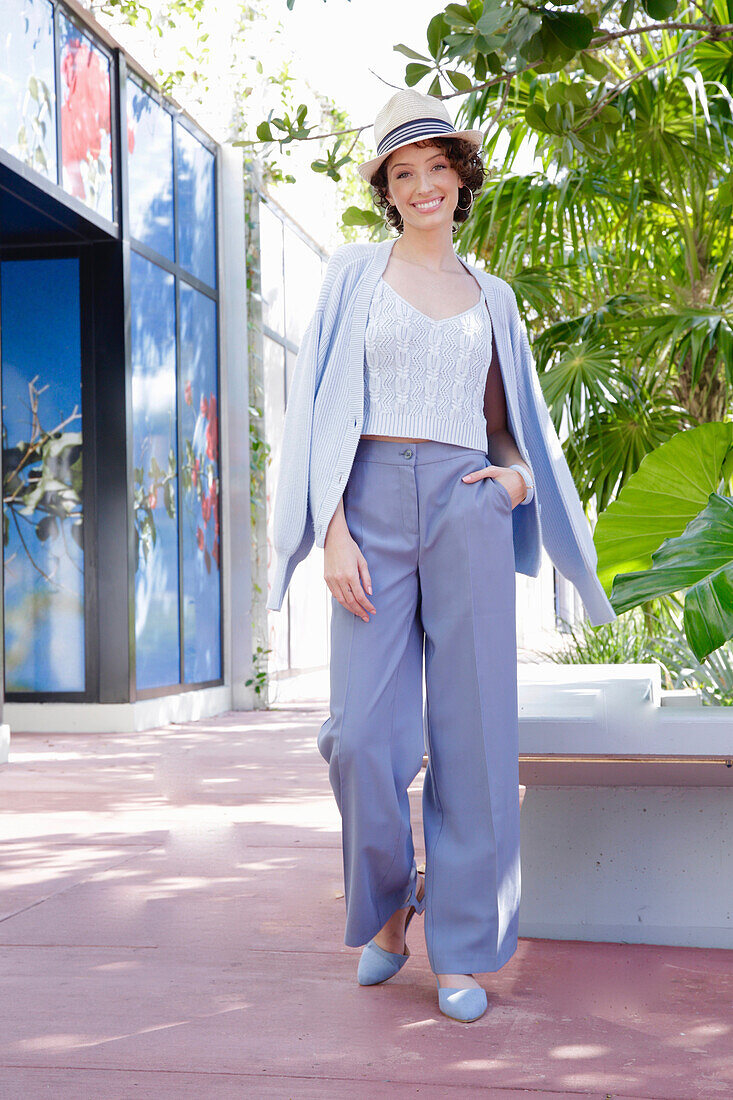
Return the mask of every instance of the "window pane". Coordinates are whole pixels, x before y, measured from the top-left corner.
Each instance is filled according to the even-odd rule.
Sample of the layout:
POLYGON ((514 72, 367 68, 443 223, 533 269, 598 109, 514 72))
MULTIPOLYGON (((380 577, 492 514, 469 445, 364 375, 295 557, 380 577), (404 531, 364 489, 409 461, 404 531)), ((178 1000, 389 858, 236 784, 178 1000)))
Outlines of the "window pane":
POLYGON ((203 282, 212 287, 216 285, 214 230, 214 156, 181 125, 176 125, 178 206, 177 215, 179 255, 179 263, 203 282))
POLYGON ((136 674, 138 689, 178 684, 180 674, 179 644, 177 440, 175 350, 175 298, 173 277, 135 252, 131 256, 132 380, 134 487, 134 516, 137 552, 135 580, 136 674))
MULTIPOLYGON (((271 506, 279 476, 283 434, 285 407, 284 381, 285 373, 285 350, 281 344, 267 337, 263 337, 264 405, 264 415, 267 439, 270 449, 266 472, 267 494, 267 556, 268 586, 272 587, 276 563, 273 533, 274 512, 271 506)), ((268 667, 271 672, 289 668, 289 605, 286 599, 280 612, 268 614, 268 635, 267 644, 271 651, 268 660, 268 667)))
POLYGON ((220 560, 219 441, 216 330, 216 303, 182 281, 180 285, 180 312, 182 415, 182 455, 181 478, 184 644, 184 678, 187 684, 219 679, 221 674, 220 613, 220 560))
POLYGON ((308 322, 316 306, 321 280, 321 257, 304 241, 286 226, 284 239, 285 249, 284 275, 286 335, 294 344, 299 345, 308 322))
POLYGON ((27 165, 56 183, 55 99, 52 7, 48 0, 0 0, 0 146, 27 165))
MULTIPOLYGON (((260 270, 262 301, 262 323, 282 336, 285 336, 284 318, 283 223, 269 208, 265 202, 259 202, 260 270)), ((316 294, 321 282, 319 278, 316 294)))
POLYGON ((172 261, 174 257, 172 116, 133 81, 128 79, 127 88, 129 202, 130 231, 132 235, 172 261))
POLYGON ((4 262, 0 269, 0 325, 2 344, 5 628, 5 680, 7 692, 83 691, 85 687, 84 636, 84 589, 82 535, 82 441, 79 288, 79 268, 77 259, 4 262), (42 306, 43 324, 37 323, 37 312, 42 306))
POLYGON ((64 190, 73 195, 110 220, 114 217, 112 212, 109 62, 105 54, 59 12, 58 16, 62 99, 61 109, 62 181, 64 190))

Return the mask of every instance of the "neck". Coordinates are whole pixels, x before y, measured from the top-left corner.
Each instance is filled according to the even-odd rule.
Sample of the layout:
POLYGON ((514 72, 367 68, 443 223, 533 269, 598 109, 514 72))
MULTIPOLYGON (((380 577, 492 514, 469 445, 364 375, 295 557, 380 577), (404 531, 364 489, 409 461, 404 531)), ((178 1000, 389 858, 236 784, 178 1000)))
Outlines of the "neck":
POLYGON ((406 260, 423 265, 436 271, 455 268, 458 262, 454 252, 451 228, 442 226, 430 231, 421 230, 406 224, 400 240, 396 241, 393 250, 394 254, 406 260))

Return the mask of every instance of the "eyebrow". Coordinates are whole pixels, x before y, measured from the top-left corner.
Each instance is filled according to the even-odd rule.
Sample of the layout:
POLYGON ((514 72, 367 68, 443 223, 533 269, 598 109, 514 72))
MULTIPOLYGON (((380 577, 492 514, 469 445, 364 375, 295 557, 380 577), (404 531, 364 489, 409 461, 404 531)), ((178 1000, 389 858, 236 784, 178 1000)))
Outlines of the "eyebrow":
MULTIPOLYGON (((400 162, 393 165, 393 169, 403 166, 412 166, 413 162, 400 162)), ((439 152, 426 159, 428 159, 428 161, 440 156, 446 156, 445 152, 439 152)))

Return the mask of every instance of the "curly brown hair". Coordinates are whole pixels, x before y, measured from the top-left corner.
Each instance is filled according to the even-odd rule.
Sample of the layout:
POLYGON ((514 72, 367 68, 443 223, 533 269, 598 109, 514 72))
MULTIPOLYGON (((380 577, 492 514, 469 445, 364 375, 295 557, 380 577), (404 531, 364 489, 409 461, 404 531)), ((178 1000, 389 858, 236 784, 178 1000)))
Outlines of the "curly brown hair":
MULTIPOLYGON (((467 220, 475 196, 482 188, 488 173, 479 152, 469 141, 461 138, 441 137, 432 137, 411 143, 420 148, 431 146, 442 149, 452 167, 464 183, 459 190, 459 205, 469 209, 455 209, 453 219, 455 232, 458 224, 467 220)), ((390 204, 387 198, 388 184, 387 167, 392 154, 382 162, 371 178, 371 185, 376 193, 375 200, 376 204, 386 211, 386 222, 401 234, 404 228, 403 220, 396 206, 390 204)))

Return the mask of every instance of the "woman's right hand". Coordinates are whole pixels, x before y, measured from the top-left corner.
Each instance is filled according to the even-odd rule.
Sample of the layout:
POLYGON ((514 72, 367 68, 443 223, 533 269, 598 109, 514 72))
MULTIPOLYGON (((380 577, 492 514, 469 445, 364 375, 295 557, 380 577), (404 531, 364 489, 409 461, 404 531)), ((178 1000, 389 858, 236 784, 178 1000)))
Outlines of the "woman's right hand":
POLYGON ((366 622, 370 621, 367 612, 377 613, 364 589, 371 594, 372 589, 370 576, 366 560, 358 545, 349 532, 343 510, 343 500, 341 500, 328 528, 324 544, 324 578, 331 593, 343 607, 362 618, 366 622))

